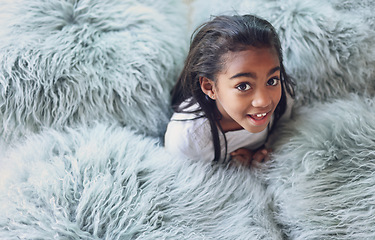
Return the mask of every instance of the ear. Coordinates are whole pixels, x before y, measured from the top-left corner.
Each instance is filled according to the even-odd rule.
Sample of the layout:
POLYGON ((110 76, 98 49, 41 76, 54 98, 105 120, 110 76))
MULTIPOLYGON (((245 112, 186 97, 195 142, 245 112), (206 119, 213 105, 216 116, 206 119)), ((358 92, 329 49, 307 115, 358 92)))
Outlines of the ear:
POLYGON ((211 80, 205 77, 199 77, 200 87, 201 85, 201 90, 210 98, 214 100, 215 100, 216 96, 215 95, 216 90, 215 89, 215 83, 211 80))

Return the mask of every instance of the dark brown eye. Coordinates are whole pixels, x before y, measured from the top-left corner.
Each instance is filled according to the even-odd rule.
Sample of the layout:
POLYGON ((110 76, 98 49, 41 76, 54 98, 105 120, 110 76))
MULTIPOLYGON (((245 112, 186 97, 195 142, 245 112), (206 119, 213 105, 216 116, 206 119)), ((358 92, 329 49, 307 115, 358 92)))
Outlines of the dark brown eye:
POLYGON ((246 83, 242 83, 238 85, 237 84, 236 88, 241 91, 246 91, 250 89, 251 89, 251 88, 250 84, 246 83))
POLYGON ((271 86, 275 86, 278 85, 279 81, 281 81, 277 78, 272 78, 267 81, 267 85, 271 86))

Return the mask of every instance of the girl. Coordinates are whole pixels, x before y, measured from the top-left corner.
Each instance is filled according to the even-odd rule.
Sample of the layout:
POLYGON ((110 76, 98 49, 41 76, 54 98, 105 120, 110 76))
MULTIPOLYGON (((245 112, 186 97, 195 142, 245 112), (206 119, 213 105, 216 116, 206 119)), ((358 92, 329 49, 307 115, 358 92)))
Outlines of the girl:
POLYGON ((218 16, 198 28, 195 32, 183 70, 172 92, 172 106, 175 112, 169 122, 165 136, 165 146, 168 151, 190 158, 225 163, 232 161, 248 166, 257 162, 261 162, 267 158, 269 150, 264 147, 272 128, 281 117, 286 114, 287 106, 287 95, 294 96, 292 84, 284 69, 281 46, 277 33, 269 22, 252 15, 242 16, 218 16))

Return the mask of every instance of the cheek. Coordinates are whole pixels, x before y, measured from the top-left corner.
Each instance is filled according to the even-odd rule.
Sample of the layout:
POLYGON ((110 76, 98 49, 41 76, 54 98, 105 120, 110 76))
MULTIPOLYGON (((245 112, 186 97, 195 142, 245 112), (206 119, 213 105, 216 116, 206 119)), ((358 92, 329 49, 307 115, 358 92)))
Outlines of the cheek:
POLYGON ((241 114, 242 114, 242 112, 247 110, 249 104, 247 100, 239 97, 238 97, 234 94, 230 95, 228 95, 227 98, 223 99, 223 103, 222 101, 223 106, 228 113, 232 115, 241 114))
POLYGON ((252 102, 250 97, 246 98, 240 98, 242 97, 238 98, 237 98, 231 102, 230 106, 232 110, 233 114, 235 114, 239 116, 247 115, 250 110, 251 110, 252 102))

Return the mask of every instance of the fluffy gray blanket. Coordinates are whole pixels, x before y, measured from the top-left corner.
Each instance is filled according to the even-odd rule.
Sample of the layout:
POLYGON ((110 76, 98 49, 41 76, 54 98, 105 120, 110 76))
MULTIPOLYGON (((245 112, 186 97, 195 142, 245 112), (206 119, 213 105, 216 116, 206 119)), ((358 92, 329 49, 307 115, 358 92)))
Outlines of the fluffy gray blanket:
POLYGON ((177 0, 154 1, 150 0, 0 0, 0 6, 0 181, 0 239, 288 239, 375 239, 375 102, 375 32, 374 1, 369 1, 235 0, 195 0, 188 6, 177 0), (257 170, 217 166, 173 157, 163 150, 161 139, 170 116, 169 93, 181 69, 192 29, 213 14, 229 14, 234 13, 254 13, 271 21, 280 33, 288 72, 297 82, 297 103, 291 122, 279 126, 272 160, 257 170))

